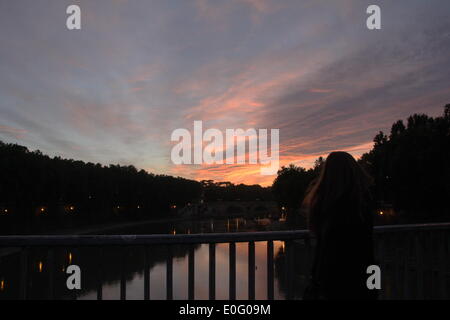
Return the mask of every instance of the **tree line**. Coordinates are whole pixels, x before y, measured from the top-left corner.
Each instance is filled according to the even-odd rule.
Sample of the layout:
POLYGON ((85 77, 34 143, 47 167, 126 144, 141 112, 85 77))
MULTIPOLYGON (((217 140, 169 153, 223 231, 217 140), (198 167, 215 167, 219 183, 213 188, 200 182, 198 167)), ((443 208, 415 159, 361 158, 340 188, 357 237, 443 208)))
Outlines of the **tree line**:
POLYGON ((37 150, 32 152, 23 146, 0 142, 0 233, 15 233, 44 232, 61 228, 76 227, 107 223, 147 220, 173 216, 180 208, 200 201, 271 200, 272 196, 270 189, 255 185, 233 184, 229 182, 217 182, 206 180, 200 182, 179 177, 149 173, 131 166, 112 165, 108 166, 58 157, 50 157, 37 150))
POLYGON ((202 180, 201 183, 203 187, 204 193, 204 198, 206 202, 219 201, 266 201, 270 201, 274 198, 270 187, 263 187, 259 185, 252 185, 238 184, 236 185, 230 182, 215 182, 212 180, 202 180))
POLYGON ((442 115, 437 117, 431 117, 425 114, 415 114, 409 117, 405 123, 400 119, 392 125, 389 135, 381 131, 375 136, 373 149, 362 156, 360 162, 374 178, 374 198, 381 203, 391 203, 394 209, 412 217, 425 218, 450 218, 450 104, 446 104, 442 115))
POLYGON ((0 229, 7 232, 28 232, 35 231, 41 227, 47 229, 69 226, 77 226, 119 221, 130 221, 165 216, 173 209, 196 200, 201 196, 202 186, 199 182, 182 178, 165 175, 158 175, 139 170, 132 166, 111 165, 107 166, 57 157, 52 158, 37 151, 30 151, 24 146, 0 142, 0 222, 0 229))

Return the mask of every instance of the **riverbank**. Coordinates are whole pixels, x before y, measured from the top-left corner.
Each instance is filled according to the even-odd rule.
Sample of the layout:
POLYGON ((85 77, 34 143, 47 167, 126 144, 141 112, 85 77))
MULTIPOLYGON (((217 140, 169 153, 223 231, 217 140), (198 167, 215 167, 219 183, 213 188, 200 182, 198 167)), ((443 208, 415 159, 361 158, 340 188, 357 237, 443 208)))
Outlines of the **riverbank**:
POLYGON ((143 226, 160 223, 180 222, 190 220, 193 218, 183 217, 173 217, 171 218, 166 218, 147 220, 131 222, 111 223, 78 228, 58 230, 47 234, 54 235, 85 235, 90 234, 103 233, 118 229, 130 228, 138 226, 143 226))

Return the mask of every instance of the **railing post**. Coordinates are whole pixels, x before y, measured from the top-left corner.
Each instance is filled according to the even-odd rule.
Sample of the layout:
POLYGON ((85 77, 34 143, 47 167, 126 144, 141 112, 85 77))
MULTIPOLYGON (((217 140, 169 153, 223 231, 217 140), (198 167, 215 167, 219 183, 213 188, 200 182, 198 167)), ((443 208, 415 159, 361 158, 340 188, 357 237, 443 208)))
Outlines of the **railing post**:
MULTIPOLYGON (((444 240, 443 244, 445 245, 445 256, 444 254, 445 260, 444 259, 445 278, 450 272, 450 231, 448 230, 444 230, 444 240)), ((450 294, 450 291, 448 287, 446 286, 445 290, 446 294, 450 294)))
POLYGON ((446 258, 447 258, 445 250, 446 243, 445 230, 443 230, 438 234, 440 234, 440 238, 438 242, 439 250, 438 248, 439 256, 438 260, 439 268, 439 273, 438 271, 439 277, 438 281, 439 283, 439 299, 446 299, 446 295, 447 279, 446 274, 447 270, 445 265, 446 263, 446 258))
POLYGON ((102 288, 103 280, 103 251, 102 247, 98 247, 97 253, 98 255, 97 260, 98 258, 97 275, 97 300, 102 300, 103 298, 103 286, 102 288))
POLYGON ((377 254, 376 258, 378 263, 381 270, 381 287, 379 299, 383 299, 385 298, 386 286, 386 279, 387 275, 386 270, 385 256, 384 251, 385 250, 384 245, 384 239, 382 234, 378 234, 375 238, 378 244, 377 247, 377 254))
POLYGON ((274 256, 273 247, 273 242, 274 241, 271 240, 267 241, 267 299, 269 300, 273 300, 274 298, 274 264, 273 260, 274 256))
POLYGON ((294 280, 293 273, 293 244, 292 240, 286 240, 285 243, 286 251, 285 256, 286 278, 286 283, 287 294, 286 298, 289 300, 293 298, 293 284, 294 280))
POLYGON ((421 236, 421 232, 419 232, 415 234, 416 259, 416 265, 417 287, 417 298, 419 299, 423 299, 424 295, 424 282, 423 277, 424 273, 423 262, 423 251, 422 244, 420 240, 421 236))
POLYGON ((54 299, 54 249, 49 247, 48 252, 47 258, 48 270, 48 299, 50 300, 54 299))
POLYGON ((143 247, 144 251, 144 296, 144 300, 149 300, 150 298, 150 278, 149 259, 149 248, 145 246, 143 247))
POLYGON ((188 299, 190 300, 194 300, 195 298, 195 250, 192 244, 189 248, 188 265, 188 299))
POLYGON ((20 258, 20 297, 23 301, 27 299, 27 291, 28 283, 27 285, 28 265, 28 249, 27 247, 23 247, 21 251, 20 258))
POLYGON ((215 247, 216 243, 210 243, 209 246, 209 299, 211 300, 215 300, 215 247))
POLYGON ((396 233, 392 235, 392 242, 394 246, 393 250, 394 254, 392 258, 392 273, 394 282, 392 287, 393 297, 394 299, 399 300, 401 297, 402 288, 401 285, 401 271, 402 273, 401 264, 401 258, 400 258, 402 254, 401 244, 401 240, 398 234, 399 233, 396 233))
POLYGON ((410 291, 410 280, 409 282, 410 268, 409 260, 410 252, 410 248, 409 241, 408 241, 410 233, 405 231, 403 239, 403 294, 403 298, 405 299, 409 299, 410 291))
POLYGON ((235 242, 230 242, 229 245, 229 299, 231 300, 235 300, 236 298, 236 246, 235 242))
MULTIPOLYGON (((75 260, 78 255, 77 253, 79 252, 78 248, 74 247, 70 249, 69 250, 69 254, 71 254, 73 252, 72 258, 69 260, 70 264, 77 264, 75 260)), ((71 290, 71 292, 70 299, 75 300, 77 300, 77 294, 78 290, 71 290)))
POLYGON ((312 261, 311 261, 313 253, 312 252, 312 246, 311 242, 312 242, 310 237, 308 237, 304 239, 304 243, 306 250, 306 259, 309 264, 308 265, 308 271, 311 267, 312 261))
POLYGON ((120 289, 120 300, 126 300, 126 254, 126 248, 124 247, 122 247, 120 251, 121 253, 121 270, 120 289))
POLYGON ((248 244, 248 296, 249 300, 254 300, 255 298, 255 244, 252 240, 248 244))
POLYGON ((172 248, 170 244, 167 249, 166 271, 166 299, 168 300, 172 300, 173 298, 173 263, 172 248))

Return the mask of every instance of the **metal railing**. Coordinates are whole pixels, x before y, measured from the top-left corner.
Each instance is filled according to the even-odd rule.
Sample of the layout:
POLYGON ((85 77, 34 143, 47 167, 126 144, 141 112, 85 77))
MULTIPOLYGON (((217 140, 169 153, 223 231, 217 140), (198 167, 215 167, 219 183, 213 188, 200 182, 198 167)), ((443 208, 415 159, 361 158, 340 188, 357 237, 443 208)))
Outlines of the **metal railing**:
MULTIPOLYGON (((59 235, 51 236, 0 236, 0 247, 20 247, 20 298, 27 299, 27 272, 28 252, 31 247, 48 247, 47 254, 48 276, 48 299, 54 298, 54 249, 58 247, 97 247, 99 260, 101 261, 103 247, 115 246, 120 247, 140 246, 145 248, 151 245, 167 245, 168 252, 166 260, 166 296, 168 300, 173 299, 173 257, 171 249, 173 245, 190 245, 188 252, 188 299, 195 299, 195 249, 193 245, 206 243, 209 247, 209 299, 214 300, 216 296, 216 244, 227 243, 229 252, 229 300, 236 300, 236 243, 248 243, 248 300, 255 300, 255 242, 263 241, 267 243, 267 299, 274 299, 274 241, 285 241, 285 273, 286 299, 292 299, 294 290, 294 243, 301 239, 307 250, 309 256, 305 258, 310 260, 311 237, 306 229, 296 231, 252 232, 166 235, 59 235)), ((415 262, 419 269, 423 263, 425 251, 417 236, 422 232, 437 232, 450 230, 450 223, 440 223, 438 224, 424 224, 380 226, 374 228, 377 252, 384 254, 386 243, 384 236, 395 236, 406 233, 415 233, 415 262)), ((150 299, 150 281, 149 250, 144 250, 144 299, 150 299)), ((102 265, 98 264, 97 300, 103 299, 102 265)), ((122 270, 120 282, 120 299, 125 300, 127 296, 125 271, 122 270)), ((444 269, 440 271, 445 279, 448 275, 445 265, 449 263, 443 261, 444 269)), ((450 244, 446 241, 446 246, 439 254, 444 255, 448 252, 450 244)), ((409 257, 404 257, 406 268, 395 272, 406 272, 409 257)), ((416 276, 423 285, 422 272, 416 272, 416 276)), ((382 265, 389 262, 381 261, 382 265)), ((408 281, 404 280, 405 288, 408 281)))
POLYGON ((386 299, 450 299, 450 223, 434 223, 429 224, 395 225, 375 227, 375 247, 380 267, 382 271, 382 290, 379 298, 386 299))

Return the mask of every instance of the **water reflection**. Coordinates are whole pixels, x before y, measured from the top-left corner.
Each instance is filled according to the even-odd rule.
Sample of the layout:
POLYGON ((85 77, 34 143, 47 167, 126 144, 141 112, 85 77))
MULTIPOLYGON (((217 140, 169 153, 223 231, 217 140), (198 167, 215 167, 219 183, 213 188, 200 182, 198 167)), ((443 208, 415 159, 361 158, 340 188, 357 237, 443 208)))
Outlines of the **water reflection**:
POLYGON ((217 219, 191 220, 187 220, 175 222, 154 222, 147 224, 111 230, 105 230, 102 232, 96 232, 96 234, 162 234, 166 233, 171 234, 210 233, 235 232, 256 231, 286 230, 294 228, 304 228, 304 226, 295 226, 289 225, 283 220, 276 218, 269 218, 264 216, 247 219, 243 218, 217 219))
MULTIPOLYGON (((209 281, 209 247, 206 243, 195 248, 195 299, 208 299, 209 295, 208 287, 209 281)), ((216 244, 216 299, 228 299, 229 286, 229 265, 228 261, 229 257, 229 251, 228 244, 216 244)), ((173 295, 174 299, 187 299, 188 295, 188 270, 187 247, 179 247, 179 249, 184 250, 184 255, 177 256, 173 262, 173 295)), ((236 299, 247 299, 248 293, 248 251, 246 243, 236 243, 236 299)), ((266 299, 266 294, 267 290, 266 283, 266 249, 265 242, 257 242, 255 245, 255 261, 256 269, 255 273, 256 285, 256 299, 266 299)), ((158 262, 151 268, 150 275, 150 299, 166 299, 166 272, 165 257, 162 257, 163 262, 158 262)), ((143 299, 143 276, 142 272, 129 272, 132 276, 127 277, 127 299, 143 299)), ((104 299, 119 299, 119 289, 120 271, 115 280, 108 282, 104 289, 104 299)), ((96 299, 96 294, 95 290, 88 291, 79 296, 80 299, 96 299)), ((279 290, 275 290, 275 298, 279 299, 284 297, 279 290)), ((281 246, 281 242, 275 242, 274 246, 276 250, 281 246)), ((278 281, 275 279, 275 288, 278 288, 278 281)))

